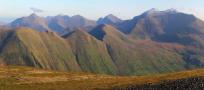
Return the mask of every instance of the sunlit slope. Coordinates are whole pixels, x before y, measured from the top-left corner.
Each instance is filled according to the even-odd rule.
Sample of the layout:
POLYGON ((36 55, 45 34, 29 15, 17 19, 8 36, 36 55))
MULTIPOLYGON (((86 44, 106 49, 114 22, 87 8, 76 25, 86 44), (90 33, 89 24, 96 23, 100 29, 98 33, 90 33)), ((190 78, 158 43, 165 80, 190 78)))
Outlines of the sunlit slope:
POLYGON ((13 32, 7 40, 2 50, 1 54, 3 61, 5 64, 12 65, 21 65, 32 66, 47 69, 57 70, 76 71, 80 71, 80 68, 77 63, 75 59, 75 57, 66 41, 65 41, 58 36, 51 32, 40 33, 30 29, 26 28, 19 28, 18 30, 14 31, 13 32))
POLYGON ((108 49, 108 51, 113 60, 117 67, 120 75, 140 75, 156 73, 160 73, 178 71, 186 69, 185 66, 185 62, 182 58, 182 57, 176 50, 181 51, 183 47, 181 45, 173 44, 157 43, 150 40, 133 40, 127 37, 116 29, 112 27, 109 25, 101 25, 96 28, 92 31, 90 33, 97 38, 105 43, 108 49))
POLYGON ((140 89, 138 90, 145 89, 160 89, 163 87, 167 87, 162 89, 170 88, 168 89, 174 89, 174 87, 177 87, 177 89, 189 89, 193 84, 194 88, 199 87, 204 83, 199 81, 204 81, 203 76, 204 78, 204 71, 203 69, 199 70, 187 71, 158 75, 145 76, 135 77, 122 77, 114 76, 100 75, 85 73, 74 73, 56 72, 43 70, 39 70, 31 68, 23 67, 0 67, 0 90, 51 90, 103 90, 108 90, 112 89, 114 90, 121 89, 119 90, 136 89, 140 89), (169 82, 173 82, 170 85, 169 82), (193 81, 197 80, 197 82, 193 81), (171 85, 171 87, 167 86, 171 85))
POLYGON ((19 28, 15 30, 4 30, 0 32, 0 64, 8 65, 30 66, 44 69, 66 71, 78 71, 96 73, 100 74, 121 75, 146 75, 179 71, 193 69, 197 68, 201 68, 203 65, 201 61, 194 60, 193 58, 185 54, 188 49, 189 48, 184 45, 173 43, 158 42, 147 39, 145 40, 138 40, 132 39, 128 37, 113 27, 109 25, 104 24, 97 27, 90 32, 90 34, 82 30, 77 30, 69 34, 62 37, 54 33, 49 31, 45 32, 38 32, 34 30, 26 28, 19 28))
POLYGON ((82 70, 85 71, 96 73, 103 73, 115 75, 117 74, 117 69, 114 63, 109 55, 107 50, 105 44, 100 41, 96 39, 92 36, 90 35, 86 32, 82 30, 77 30, 70 34, 71 35, 65 36, 65 37, 72 47, 73 51, 75 52, 76 58, 82 70))

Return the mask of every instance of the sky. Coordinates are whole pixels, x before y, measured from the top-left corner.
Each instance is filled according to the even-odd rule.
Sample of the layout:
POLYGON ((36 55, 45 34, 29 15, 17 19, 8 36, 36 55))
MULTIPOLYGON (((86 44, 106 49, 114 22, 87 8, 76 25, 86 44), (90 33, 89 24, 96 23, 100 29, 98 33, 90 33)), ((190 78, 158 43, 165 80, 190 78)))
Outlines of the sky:
POLYGON ((109 14, 113 14, 123 19, 129 19, 142 13, 152 8, 155 8, 159 10, 164 10, 172 8, 176 9, 179 11, 191 14, 193 14, 199 18, 203 20, 204 20, 204 1, 202 0, 0 0, 0 22, 9 22, 17 18, 31 14, 34 10, 40 16, 52 16, 60 14, 72 16, 74 15, 78 15, 78 14, 90 19, 96 20, 100 17, 101 17, 105 16, 109 14))

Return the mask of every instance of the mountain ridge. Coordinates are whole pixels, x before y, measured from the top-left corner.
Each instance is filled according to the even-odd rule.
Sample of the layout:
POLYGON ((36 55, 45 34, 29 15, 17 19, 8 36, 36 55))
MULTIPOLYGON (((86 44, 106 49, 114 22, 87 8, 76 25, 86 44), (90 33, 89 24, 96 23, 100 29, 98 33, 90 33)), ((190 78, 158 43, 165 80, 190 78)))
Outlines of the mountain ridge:
POLYGON ((29 20, 28 17, 20 18, 30 22, 28 24, 40 25, 49 22, 50 26, 61 29, 60 32, 67 32, 62 35, 58 32, 51 30, 42 31, 33 29, 32 27, 28 28, 14 28, 8 31, 2 30, 0 33, 0 46, 1 50, 0 55, 0 63, 8 65, 21 65, 53 70, 68 71, 80 71, 124 76, 133 75, 146 75, 179 71, 200 68, 204 67, 204 36, 204 22, 196 18, 195 16, 171 10, 163 11, 157 11, 153 9, 133 18, 133 19, 123 21, 112 25, 108 24, 97 24, 90 27, 84 27, 89 25, 90 21, 80 15, 70 16, 59 15, 54 17, 47 17, 46 20, 36 15, 31 15, 29 20), (44 22, 37 23, 35 22, 35 18, 40 18, 44 22), (72 30, 67 26, 72 25, 72 30), (73 25, 80 26, 82 27, 76 27, 73 25))
POLYGON ((110 14, 108 15, 103 18, 99 18, 97 21, 98 24, 108 24, 113 25, 113 24, 122 22, 122 19, 121 19, 117 17, 112 14, 110 14))

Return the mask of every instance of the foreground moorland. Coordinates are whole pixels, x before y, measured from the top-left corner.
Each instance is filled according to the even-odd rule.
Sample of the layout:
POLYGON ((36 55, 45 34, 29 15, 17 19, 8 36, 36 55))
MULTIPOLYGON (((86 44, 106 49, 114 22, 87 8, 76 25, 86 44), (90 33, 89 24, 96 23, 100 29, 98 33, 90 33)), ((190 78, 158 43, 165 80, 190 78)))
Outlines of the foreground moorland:
POLYGON ((157 75, 147 76, 124 77, 115 76, 101 75, 86 73, 82 73, 68 72, 70 73, 62 72, 58 72, 45 70, 41 70, 32 68, 24 67, 17 67, 11 66, 9 67, 0 67, 0 90, 53 90, 88 90, 103 89, 101 90, 112 89, 114 90, 119 89, 151 89, 160 89, 164 88, 175 89, 196 89, 203 88, 203 84, 204 80, 203 78, 204 74, 204 70, 203 69, 190 71, 186 71, 174 73, 157 75))

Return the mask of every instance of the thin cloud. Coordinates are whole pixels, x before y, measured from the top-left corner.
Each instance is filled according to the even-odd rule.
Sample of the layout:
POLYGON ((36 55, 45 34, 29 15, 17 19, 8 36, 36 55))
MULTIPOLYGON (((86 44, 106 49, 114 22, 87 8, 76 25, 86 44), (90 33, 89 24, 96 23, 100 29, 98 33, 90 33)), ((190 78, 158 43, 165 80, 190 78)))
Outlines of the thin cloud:
POLYGON ((36 7, 31 7, 30 10, 31 10, 35 13, 40 13, 45 12, 41 9, 35 8, 36 7))

